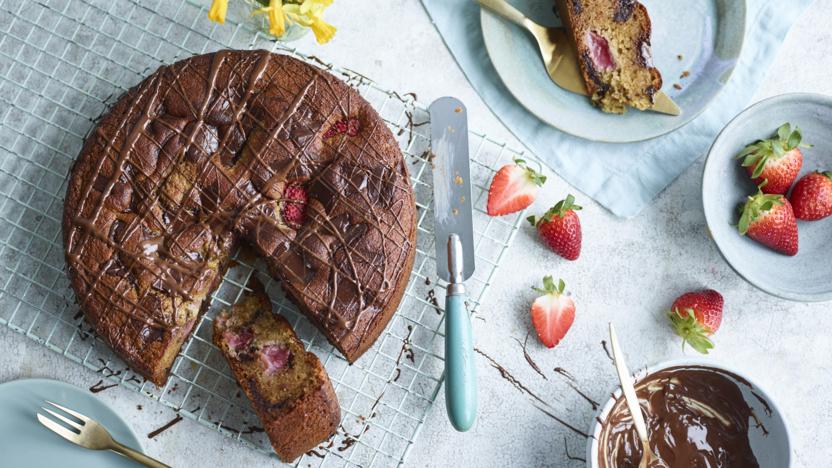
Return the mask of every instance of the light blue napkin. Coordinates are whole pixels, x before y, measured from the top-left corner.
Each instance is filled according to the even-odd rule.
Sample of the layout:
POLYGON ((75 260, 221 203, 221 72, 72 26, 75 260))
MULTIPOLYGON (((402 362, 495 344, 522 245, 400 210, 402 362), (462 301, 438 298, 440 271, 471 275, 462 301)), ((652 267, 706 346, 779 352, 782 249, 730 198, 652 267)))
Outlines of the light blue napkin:
POLYGON ((551 127, 528 112, 513 98, 500 79, 485 50, 480 23, 480 9, 474 0, 421 0, 447 45, 470 82, 490 108, 514 135, 562 178, 618 216, 634 217, 661 191, 692 163, 705 152, 721 128, 748 104, 754 92, 764 78, 765 65, 771 62, 790 27, 812 0, 747 0, 746 36, 739 61, 727 85, 701 115, 685 126, 667 135, 639 143, 613 144, 592 142, 563 133, 551 127))

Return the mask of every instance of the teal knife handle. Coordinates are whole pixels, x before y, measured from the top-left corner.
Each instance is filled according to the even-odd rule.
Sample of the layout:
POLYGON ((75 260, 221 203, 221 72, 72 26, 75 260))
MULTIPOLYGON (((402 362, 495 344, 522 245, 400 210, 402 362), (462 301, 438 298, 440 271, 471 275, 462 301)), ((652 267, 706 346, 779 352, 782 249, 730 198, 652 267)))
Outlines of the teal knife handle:
POLYGON ((475 421, 477 405, 476 376, 476 371, 473 353, 473 343, 471 323, 469 315, 465 306, 466 294, 447 294, 445 305, 445 334, 445 382, 447 410, 450 422, 457 431, 463 432, 469 430, 475 421))

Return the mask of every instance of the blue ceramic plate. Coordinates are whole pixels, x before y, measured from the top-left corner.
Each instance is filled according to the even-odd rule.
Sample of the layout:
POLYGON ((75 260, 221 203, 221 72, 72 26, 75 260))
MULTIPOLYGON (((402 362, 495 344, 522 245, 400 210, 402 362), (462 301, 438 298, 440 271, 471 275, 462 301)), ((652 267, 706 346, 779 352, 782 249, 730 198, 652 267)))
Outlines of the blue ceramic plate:
MULTIPOLYGON (((701 113, 729 79, 741 50, 745 27, 745 0, 694 0, 686 1, 642 0, 650 14, 653 29, 652 44, 655 64, 663 76, 663 91, 674 99, 682 110, 682 116, 672 116, 651 112, 641 112, 631 109, 624 115, 606 114, 593 107, 587 97, 565 91, 552 82, 546 72, 536 44, 528 32, 485 10, 481 11, 481 23, 485 44, 495 68, 508 89, 521 104, 543 121, 567 133, 591 140, 617 143, 640 141, 659 136, 679 128, 701 113), (685 78, 680 78, 684 71, 691 73, 685 78), (673 88, 678 83, 682 89, 673 88)), ((508 0, 512 5, 535 21, 546 26, 560 26, 552 8, 553 2, 534 0, 508 0)))
POLYGON ((747 144, 757 139, 770 137, 780 125, 786 122, 799 126, 803 134, 803 141, 815 146, 803 150, 804 162, 800 177, 811 171, 832 169, 832 97, 812 94, 784 94, 757 103, 736 116, 718 136, 710 149, 703 173, 702 196, 705 217, 712 236, 724 258, 741 276, 765 292, 791 300, 804 301, 822 301, 832 299, 832 256, 829 248, 832 243, 832 218, 812 222, 798 221, 799 237, 799 253, 794 257, 782 255, 738 234, 736 227, 738 220, 737 205, 756 190, 754 185, 734 157, 747 144))
POLYGON ((137 450, 142 450, 137 437, 123 420, 110 408, 87 391, 58 381, 42 379, 23 379, 0 384, 0 448, 3 466, 24 468, 29 467, 59 467, 63 468, 126 467, 135 468, 138 464, 112 452, 88 450, 71 443, 42 426, 36 419, 36 414, 46 399, 77 411, 103 424, 115 439, 137 450))

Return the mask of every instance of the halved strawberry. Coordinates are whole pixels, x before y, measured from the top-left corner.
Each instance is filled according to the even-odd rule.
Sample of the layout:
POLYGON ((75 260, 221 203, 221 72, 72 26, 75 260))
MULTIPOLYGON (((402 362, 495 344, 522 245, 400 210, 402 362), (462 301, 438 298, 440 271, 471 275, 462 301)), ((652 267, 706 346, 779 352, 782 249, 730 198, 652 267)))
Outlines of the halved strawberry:
POLYGON ((789 197, 796 219, 811 221, 818 220, 832 215, 832 171, 825 172, 814 172, 805 176, 798 181, 793 188, 789 197))
POLYGON ((524 209, 533 203, 537 195, 538 187, 545 183, 546 177, 527 166, 523 159, 514 159, 514 164, 509 164, 500 168, 493 178, 489 190, 487 204, 487 213, 491 216, 497 216, 509 214, 524 209))
POLYGON ((780 194, 785 194, 791 186, 800 171, 803 162, 803 158, 800 147, 811 147, 811 145, 801 144, 802 134, 796 126, 793 130, 788 122, 778 128, 777 135, 769 139, 759 140, 745 147, 735 158, 742 159, 742 165, 758 187, 767 181, 763 193, 780 194))
POLYGON ((553 251, 567 260, 576 260, 580 254, 582 239, 580 220, 575 212, 583 208, 575 203, 574 197, 570 194, 551 208, 540 219, 532 215, 526 219, 537 228, 540 236, 553 251))
POLYGON ((718 330, 722 319, 724 299, 720 293, 714 290, 710 289, 685 293, 675 300, 668 315, 675 332, 683 338, 683 343, 689 343, 695 350, 707 355, 709 351, 714 346, 709 337, 718 330))
POLYGON ((786 255, 793 256, 798 253, 798 230, 796 220, 790 203, 784 196, 777 194, 764 194, 760 186, 757 195, 749 196, 742 209, 742 213, 738 225, 739 235, 746 235, 758 242, 786 255))
POLYGON ((564 295, 565 283, 561 278, 556 286, 551 275, 543 278, 543 288, 533 288, 534 290, 544 294, 534 300, 531 309, 531 316, 532 322, 542 343, 549 348, 554 347, 564 337, 574 321, 575 315, 575 304, 570 296, 564 295))

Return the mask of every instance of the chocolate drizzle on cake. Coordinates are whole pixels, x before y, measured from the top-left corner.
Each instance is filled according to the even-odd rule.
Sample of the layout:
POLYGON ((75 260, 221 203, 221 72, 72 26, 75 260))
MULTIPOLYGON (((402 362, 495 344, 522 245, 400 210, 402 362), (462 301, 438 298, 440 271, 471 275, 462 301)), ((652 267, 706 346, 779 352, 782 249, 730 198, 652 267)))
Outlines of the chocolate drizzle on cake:
POLYGON ((289 297, 351 362, 373 344, 400 301, 415 253, 415 206, 406 165, 393 135, 366 101, 337 78, 290 57, 261 51, 220 51, 164 66, 121 97, 89 136, 70 176, 63 219, 64 242, 71 284, 89 325, 136 371, 158 385, 164 384, 173 359, 205 310, 210 293, 218 287, 233 249, 242 242, 251 246, 266 262, 272 275, 280 280, 289 297), (289 219, 284 196, 291 182, 298 182, 307 191, 302 216, 289 219))

